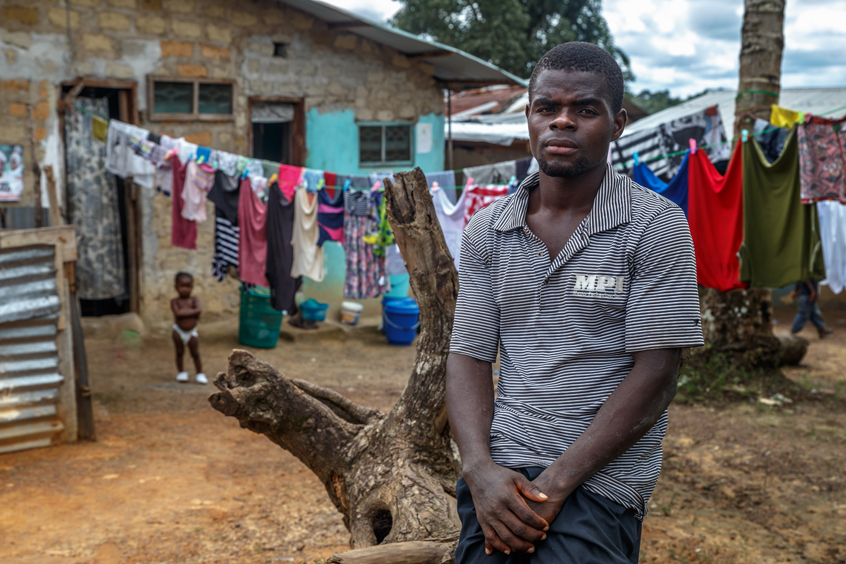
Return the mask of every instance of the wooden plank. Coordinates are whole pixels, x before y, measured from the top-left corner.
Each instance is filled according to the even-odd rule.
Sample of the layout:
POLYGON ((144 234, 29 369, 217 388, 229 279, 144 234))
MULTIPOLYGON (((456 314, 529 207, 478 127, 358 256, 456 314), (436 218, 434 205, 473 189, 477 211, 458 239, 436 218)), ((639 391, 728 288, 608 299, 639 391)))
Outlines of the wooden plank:
POLYGON ((65 225, 36 229, 14 230, 6 231, 0 230, 0 249, 13 247, 43 244, 52 244, 56 246, 57 254, 61 254, 62 262, 73 262, 77 260, 77 245, 74 225, 65 225))
POLYGON ((128 259, 129 289, 130 311, 135 312, 139 312, 139 264, 138 249, 140 242, 139 232, 138 209, 138 187, 130 177, 124 181, 126 210, 128 259))
POLYGON ((50 208, 50 218, 52 226, 60 226, 63 224, 63 220, 59 204, 54 173, 52 165, 46 165, 44 168, 46 179, 48 197, 50 208))

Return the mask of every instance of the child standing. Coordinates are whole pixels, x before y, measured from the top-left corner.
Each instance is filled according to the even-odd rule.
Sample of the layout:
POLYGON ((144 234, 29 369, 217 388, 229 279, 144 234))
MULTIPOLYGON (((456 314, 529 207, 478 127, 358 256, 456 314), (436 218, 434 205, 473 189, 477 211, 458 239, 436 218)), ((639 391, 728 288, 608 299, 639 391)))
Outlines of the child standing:
POLYGON ((190 295, 193 289, 193 276, 185 272, 179 272, 175 278, 175 288, 180 296, 171 300, 171 308, 174 314, 175 321, 173 328, 172 336, 176 350, 176 362, 178 373, 176 378, 177 382, 189 382, 189 374, 184 371, 183 362, 185 348, 187 344, 193 359, 197 373, 196 382, 200 384, 208 384, 207 376, 202 372, 202 362, 199 354, 197 324, 202 311, 199 299, 190 295))

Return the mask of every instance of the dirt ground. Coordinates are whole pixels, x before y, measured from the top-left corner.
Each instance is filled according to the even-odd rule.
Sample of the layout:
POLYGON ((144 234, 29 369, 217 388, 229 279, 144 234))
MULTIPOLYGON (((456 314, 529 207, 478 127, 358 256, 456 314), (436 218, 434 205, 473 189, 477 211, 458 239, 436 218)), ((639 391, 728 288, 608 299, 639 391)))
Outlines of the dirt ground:
MULTIPOLYGON (((120 351, 113 340, 87 341, 99 441, 0 455, 0 562, 10 564, 223 563, 312 563, 347 548, 348 533, 318 480, 291 455, 212 410, 206 401, 213 387, 175 383, 171 342, 147 339, 141 351, 120 351)), ((772 406, 752 402, 714 407, 671 405, 664 466, 644 527, 641 563, 712 562, 719 563, 846 562, 846 413, 829 402, 806 402, 772 406)), ((364 331, 362 337, 345 341, 281 342, 275 350, 253 352, 288 374, 336 389, 355 401, 387 410, 398 399, 413 363, 414 349, 389 347, 380 334, 364 331)), ((790 377, 822 395, 846 397, 846 312, 827 316, 837 333, 822 342, 806 329, 812 345, 803 365, 787 371, 790 377)), ((225 369, 227 354, 238 345, 234 338, 200 343, 209 376, 225 369)), ((790 321, 790 310, 780 312, 780 329, 790 321)))

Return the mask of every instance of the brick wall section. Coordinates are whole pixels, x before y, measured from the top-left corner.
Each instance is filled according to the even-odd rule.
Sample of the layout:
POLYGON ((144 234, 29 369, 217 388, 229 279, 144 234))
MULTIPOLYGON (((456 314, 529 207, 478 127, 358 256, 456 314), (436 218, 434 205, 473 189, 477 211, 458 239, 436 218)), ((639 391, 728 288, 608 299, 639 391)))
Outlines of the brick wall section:
MULTIPOLYGON (((326 23, 271 0, 70 0, 70 12, 57 0, 2 0, 0 16, 0 143, 23 143, 28 166, 31 160, 25 103, 33 105, 35 137, 40 140, 39 161, 53 157, 60 168, 62 158, 49 148, 59 146, 58 83, 80 76, 137 81, 142 127, 176 137, 185 136, 199 144, 243 154, 248 154, 248 97, 282 96, 305 99, 305 110, 332 111, 354 109, 357 120, 412 120, 421 115, 443 113, 443 98, 432 77, 432 66, 407 59, 396 51, 348 33, 330 30, 326 23), (219 123, 148 122, 145 78, 149 75, 222 78, 235 80, 234 120, 219 123), (287 44, 287 57, 274 57, 274 42, 287 44), (73 43, 76 58, 69 62, 69 35, 73 43)), ((150 323, 164 327, 169 323, 168 301, 172 293, 172 274, 186 267, 197 273, 207 319, 237 313, 238 297, 233 283, 217 284, 208 274, 213 242, 213 221, 200 226, 199 252, 170 248, 170 201, 161 195, 148 195, 144 205, 144 271, 142 279, 143 318, 150 323)), ((34 180, 28 167, 23 205, 32 205, 35 200, 34 180)))

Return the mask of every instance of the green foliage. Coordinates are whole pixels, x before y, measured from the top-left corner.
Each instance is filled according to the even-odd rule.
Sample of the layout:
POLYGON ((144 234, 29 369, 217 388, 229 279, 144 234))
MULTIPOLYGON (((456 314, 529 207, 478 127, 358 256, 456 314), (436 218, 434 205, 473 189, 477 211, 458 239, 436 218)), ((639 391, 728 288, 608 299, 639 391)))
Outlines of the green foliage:
POLYGON ((672 96, 668 90, 652 92, 648 90, 642 90, 638 95, 628 94, 625 97, 642 109, 648 114, 652 114, 670 107, 680 104, 684 100, 672 96))
POLYGON ((625 53, 615 46, 608 26, 601 12, 601 0, 399 0, 404 5, 392 20, 392 24, 411 33, 424 36, 463 50, 521 77, 528 77, 537 62, 546 51, 558 44, 571 41, 583 41, 597 44, 613 55, 620 64, 627 82, 633 80, 630 62, 625 53))

